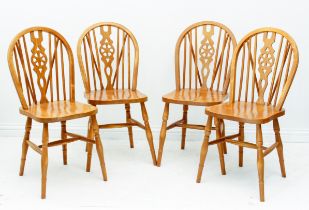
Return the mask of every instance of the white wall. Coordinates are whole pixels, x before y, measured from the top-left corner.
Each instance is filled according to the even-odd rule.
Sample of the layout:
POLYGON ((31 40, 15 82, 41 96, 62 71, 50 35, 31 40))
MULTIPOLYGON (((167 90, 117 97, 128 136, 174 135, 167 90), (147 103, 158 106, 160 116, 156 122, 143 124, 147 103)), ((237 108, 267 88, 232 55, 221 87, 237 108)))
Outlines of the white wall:
MULTIPOLYGON (((308 15, 309 7, 304 0, 282 0, 278 1, 262 0, 258 1, 224 0, 192 0, 188 1, 182 0, 173 1, 153 0, 144 1, 140 0, 95 0, 91 1, 81 0, 70 1, 58 0, 49 1, 37 0, 2 0, 0 11, 1 28, 0 35, 0 96, 1 100, 0 107, 0 135, 19 135, 25 120, 22 116, 18 114, 19 102, 7 67, 6 54, 8 45, 15 34, 24 28, 36 25, 42 25, 54 28, 65 36, 73 48, 75 53, 77 40, 82 31, 91 24, 102 21, 111 21, 120 23, 126 26, 135 34, 140 46, 140 68, 138 84, 138 88, 149 96, 148 107, 151 125, 155 133, 160 129, 163 106, 160 96, 174 88, 174 51, 175 43, 179 35, 188 25, 201 20, 212 20, 221 22, 231 28, 238 41, 248 32, 256 28, 266 26, 279 27, 291 34, 298 44, 300 55, 299 71, 285 105, 287 114, 281 121, 283 134, 288 136, 291 141, 304 141, 309 140, 308 108, 309 104, 309 58, 309 40, 308 15)), ((105 107, 100 113, 100 120, 109 121, 123 120, 125 115, 124 108, 119 106, 115 108, 105 107), (104 112, 104 110, 120 110, 116 112, 104 112)), ((203 108, 191 108, 189 116, 195 122, 205 123, 205 118, 203 108)), ((78 68, 76 68, 77 83, 76 88, 77 99, 83 102, 83 87, 78 68)), ((175 119, 180 115, 181 107, 173 106, 170 119, 175 119)), ((84 121, 77 121, 74 126, 83 126, 84 121)), ((139 114, 139 107, 135 106, 134 113, 139 114)))

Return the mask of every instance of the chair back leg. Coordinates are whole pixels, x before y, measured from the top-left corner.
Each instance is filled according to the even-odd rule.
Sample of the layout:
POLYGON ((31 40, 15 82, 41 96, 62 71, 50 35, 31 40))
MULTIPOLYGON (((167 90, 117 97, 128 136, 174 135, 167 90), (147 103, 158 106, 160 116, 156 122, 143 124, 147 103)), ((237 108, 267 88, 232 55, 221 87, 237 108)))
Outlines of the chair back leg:
POLYGON ((275 119, 273 122, 273 126, 275 134, 276 141, 278 144, 278 146, 276 147, 279 159, 280 166, 281 170, 282 177, 286 177, 286 173, 284 161, 283 150, 283 146, 280 133, 280 128, 279 124, 278 119, 275 119))
MULTIPOLYGON (((67 138, 66 131, 66 121, 62 121, 61 124, 61 139, 65 139, 67 138)), ((67 144, 63 144, 62 146, 63 154, 63 164, 66 165, 67 165, 67 144)))
MULTIPOLYGON (((130 104, 125 104, 126 116, 126 122, 129 123, 131 122, 131 115, 130 108, 130 104)), ((128 129, 129 138, 130 144, 130 148, 134 148, 133 133, 132 126, 129 126, 128 129)))

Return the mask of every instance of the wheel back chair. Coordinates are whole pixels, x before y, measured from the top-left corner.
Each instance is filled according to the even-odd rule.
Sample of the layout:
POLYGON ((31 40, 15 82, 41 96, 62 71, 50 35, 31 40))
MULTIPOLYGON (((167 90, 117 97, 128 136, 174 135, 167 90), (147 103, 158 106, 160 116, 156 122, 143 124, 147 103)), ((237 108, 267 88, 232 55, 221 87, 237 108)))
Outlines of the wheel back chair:
POLYGON ((230 97, 229 102, 206 108, 206 112, 208 118, 205 130, 205 135, 201 150, 200 161, 197 178, 197 182, 201 182, 201 178, 208 147, 208 145, 226 142, 239 146, 239 166, 243 167, 243 147, 257 149, 257 164, 259 181, 260 201, 264 201, 264 157, 276 149, 278 153, 282 176, 286 177, 283 154, 283 150, 278 119, 285 114, 283 107, 286 98, 294 78, 298 65, 298 50, 295 42, 290 35, 280 29, 270 28, 262 28, 253 31, 244 37, 237 46, 233 55, 231 75, 230 97), (208 142, 212 124, 212 118, 216 118, 220 120, 230 120, 239 123, 239 133, 227 136, 224 135, 214 141, 208 142), (267 147, 263 145, 262 125, 272 121, 275 137, 275 143, 267 147), (245 141, 244 128, 245 123, 256 125, 256 144, 245 141))
POLYGON ((79 140, 92 144, 96 144, 97 151, 104 180, 106 181, 107 177, 104 159, 102 143, 101 142, 96 118, 97 108, 91 105, 79 103, 75 101, 75 91, 74 64, 72 51, 68 43, 62 35, 52 29, 44 27, 33 27, 24 30, 15 36, 10 45, 8 51, 8 63, 11 75, 18 95, 21 103, 20 113, 27 117, 24 136, 22 146, 22 153, 19 176, 23 176, 27 152, 29 146, 41 156, 41 174, 42 172, 41 198, 46 198, 46 188, 48 157, 48 147, 62 145, 63 151, 63 164, 67 165, 67 144, 79 140), (95 136, 90 138, 66 131, 66 121, 84 117, 89 117, 89 136, 95 136), (42 145, 37 145, 30 140, 30 133, 33 120, 43 124, 42 145), (61 122, 61 140, 50 141, 48 127, 50 123, 56 123, 61 122))
MULTIPOLYGON (((181 149, 185 149, 186 129, 190 129, 205 130, 205 125, 189 124, 187 114, 189 106, 210 106, 222 103, 228 98, 228 90, 230 78, 230 67, 233 50, 236 46, 236 40, 231 30, 222 24, 210 21, 204 21, 193 24, 184 30, 178 39, 175 51, 175 67, 176 89, 170 93, 163 96, 162 99, 165 104, 161 129, 157 165, 161 165, 162 154, 167 130, 177 127, 182 127, 182 132, 181 149), (167 126, 167 122, 169 113, 169 104, 179 104, 183 106, 183 118, 167 126)), ((216 130, 217 136, 220 132, 224 132, 224 122, 215 120, 216 126, 211 129, 216 130)), ((224 144, 218 144, 218 148, 220 156, 220 161, 224 160, 221 156, 226 152, 226 148, 224 144)), ((226 173, 222 169, 222 174, 226 173)))
MULTIPOLYGON (((101 22, 88 27, 81 35, 78 42, 77 49, 78 60, 85 90, 85 96, 89 104, 96 106, 99 105, 105 105, 124 104, 126 112, 126 123, 118 123, 99 125, 99 129, 118 128, 128 127, 130 147, 134 147, 132 126, 136 126, 145 130, 152 157, 153 164, 156 165, 156 155, 155 153, 152 134, 148 120, 148 116, 145 105, 148 97, 137 90, 138 67, 139 61, 139 48, 135 37, 127 28, 117 23, 105 22, 101 22), (140 103, 144 125, 131 117, 130 106, 133 103, 140 103)), ((87 171, 90 171, 92 151, 92 144, 87 144, 88 157, 87 166, 87 171)))

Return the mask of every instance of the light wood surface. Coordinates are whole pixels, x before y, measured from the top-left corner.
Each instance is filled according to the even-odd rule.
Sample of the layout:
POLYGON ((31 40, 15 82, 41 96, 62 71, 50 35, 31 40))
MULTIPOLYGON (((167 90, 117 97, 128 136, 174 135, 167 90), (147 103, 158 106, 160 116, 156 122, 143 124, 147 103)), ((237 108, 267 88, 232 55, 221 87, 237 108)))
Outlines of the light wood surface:
MULTIPOLYGON (((66 121, 61 121, 61 139, 67 139, 67 137, 66 132, 67 134, 66 125, 66 121)), ((66 165, 67 165, 67 144, 63 144, 62 146, 63 154, 63 164, 66 165)))
POLYGON ((22 154, 19 175, 24 175, 24 170, 27 152, 29 147, 41 155, 41 173, 42 177, 41 184, 41 199, 46 198, 47 169, 48 165, 48 147, 58 146, 62 145, 63 161, 64 165, 67 165, 67 144, 79 140, 84 141, 90 144, 96 144, 103 176, 104 180, 107 180, 106 171, 103 154, 103 149, 98 131, 98 127, 95 116, 97 112, 97 108, 91 105, 79 103, 75 101, 75 91, 74 64, 72 50, 64 37, 54 30, 46 27, 33 27, 24 30, 15 36, 10 45, 8 51, 8 62, 11 75, 22 106, 19 112, 27 117, 25 132, 22 147, 22 154), (87 117, 91 118, 92 126, 94 135, 92 135, 88 138, 67 131, 66 121, 83 117, 87 117), (43 124, 42 144, 38 145, 30 140, 30 133, 33 120, 43 124), (59 122, 61 129, 61 140, 50 141, 48 128, 50 123, 59 122))
POLYGON ((44 123, 58 122, 62 121, 75 119, 92 115, 97 113, 97 108, 93 106, 76 102, 64 101, 55 101, 53 102, 45 103, 34 105, 29 106, 27 110, 22 109, 21 107, 20 112, 20 113, 33 119, 39 122, 44 123))
MULTIPOLYGON (((144 104, 147 100, 147 96, 137 90, 138 67, 139 61, 139 49, 137 41, 131 31, 122 25, 110 22, 101 22, 88 27, 81 35, 78 41, 77 48, 77 55, 81 74, 85 90, 85 96, 88 102, 93 105, 125 104, 126 123, 121 123, 105 124, 99 125, 99 129, 116 128, 120 128, 127 127, 130 145, 130 149, 134 147, 132 126, 137 126, 145 130, 151 153, 153 164, 156 165, 156 158, 150 126, 148 120, 147 112, 144 104), (144 124, 141 123, 131 117, 130 103, 140 103, 144 124)), ((91 153, 92 147, 87 146, 88 156, 87 171, 90 170, 91 153)))
POLYGON ((178 91, 176 90, 175 90, 167 94, 162 97, 163 102, 178 104, 188 105, 201 106, 210 106, 222 103, 223 102, 227 99, 228 99, 228 95, 220 91, 214 91, 198 89, 182 89, 178 91))
MULTIPOLYGON (((185 149, 186 131, 187 128, 201 130, 205 129, 205 125, 193 125, 188 123, 188 114, 187 107, 191 105, 194 106, 211 106, 222 103, 228 99, 228 91, 230 79, 230 69, 233 50, 236 46, 236 40, 230 29, 220 23, 211 21, 204 21, 193 24, 185 29, 180 35, 176 44, 175 53, 175 73, 176 89, 161 98, 166 105, 162 125, 159 143, 158 162, 158 166, 160 166, 162 157, 166 133, 167 130, 177 127, 182 127, 181 149, 185 149), (182 119, 167 125, 168 111, 168 104, 178 104, 183 105, 184 109, 182 119)), ((223 150, 226 154, 226 146, 223 142, 223 150)), ((220 123, 223 127, 225 123, 220 123)), ((223 128, 220 132, 225 132, 223 128)))
POLYGON ((269 106, 261 104, 246 102, 236 102, 234 103, 226 103, 209 107, 207 107, 206 112, 207 115, 210 114, 218 118, 231 120, 245 123, 262 124, 266 123, 276 118, 284 115, 286 111, 282 110, 279 110, 272 106, 269 106))
MULTIPOLYGON (((232 60, 230 96, 229 102, 209 107, 206 108, 206 114, 209 115, 207 127, 209 127, 209 119, 216 118, 235 121, 239 123, 239 131, 236 135, 222 138, 215 140, 208 144, 212 144, 227 142, 239 146, 239 166, 243 167, 243 147, 249 148, 257 150, 257 163, 259 182, 260 201, 265 201, 264 186, 264 157, 271 153, 275 148, 278 153, 282 177, 286 176, 284 163, 283 150, 278 119, 285 114, 283 106, 297 70, 298 64, 298 50, 295 41, 285 32, 279 29, 271 28, 261 28, 251 32, 242 39, 235 49, 232 60), (263 143, 262 124, 272 121, 275 135, 275 142, 271 146, 265 147, 263 143), (245 141, 244 130, 245 123, 256 124, 256 143, 245 141), (239 139, 234 140, 235 136, 239 139)), ((200 163, 197 177, 197 181, 200 182, 205 159, 210 132, 206 129, 204 140, 201 151, 200 163)))
POLYGON ((147 100, 147 96, 142 93, 138 91, 134 91, 127 89, 124 90, 120 89, 113 89, 111 90, 102 90, 92 91, 88 93, 85 93, 85 96, 89 103, 98 105, 103 104, 122 104, 135 103, 139 103, 146 102, 147 100))

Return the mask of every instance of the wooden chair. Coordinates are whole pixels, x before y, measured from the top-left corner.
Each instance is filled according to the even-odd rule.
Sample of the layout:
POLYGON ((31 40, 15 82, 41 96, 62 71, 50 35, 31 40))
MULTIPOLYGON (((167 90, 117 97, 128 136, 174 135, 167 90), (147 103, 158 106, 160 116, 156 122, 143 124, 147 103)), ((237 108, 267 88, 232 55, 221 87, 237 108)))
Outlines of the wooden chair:
MULTIPOLYGON (((230 65, 233 51, 236 46, 236 40, 231 30, 222 24, 216 22, 206 21, 202 21, 194 24, 185 29, 178 39, 175 51, 175 65, 176 89, 170 93, 163 96, 162 99, 165 104, 161 129, 157 165, 161 165, 162 154, 167 130, 177 127, 182 127, 182 132, 181 149, 185 149, 186 128, 192 129, 204 130, 204 125, 188 124, 187 114, 189 106, 211 106, 221 103, 228 98, 227 89, 228 91, 230 76, 230 65), (183 118, 167 126, 167 122, 169 113, 169 104, 178 104, 183 105, 183 118)), ((224 132, 224 123, 222 121, 217 123, 217 128, 223 130, 219 132, 224 132)), ((221 144, 217 146, 221 155, 221 144)), ((224 152, 226 154, 226 147, 222 144, 224 152)), ((226 172, 222 171, 223 175, 226 172)))
POLYGON ((33 27, 22 31, 13 39, 9 47, 8 54, 8 62, 12 78, 21 103, 20 114, 27 116, 22 148, 22 154, 19 175, 23 176, 27 152, 29 146, 35 151, 41 155, 41 167, 42 177, 41 196, 43 200, 46 196, 46 186, 48 159, 48 147, 62 145, 63 151, 63 164, 67 165, 67 144, 79 140, 92 144, 96 144, 97 151, 104 180, 106 181, 107 177, 104 159, 102 143, 101 142, 96 118, 97 108, 91 105, 79 103, 75 101, 75 91, 74 64, 72 51, 68 43, 62 35, 52 29, 44 27, 33 27), (67 131, 66 126, 66 121, 84 117, 89 117, 89 132, 87 137, 72 133, 67 131), (42 145, 37 145, 30 140, 30 133, 33 120, 43 124, 42 145), (51 142, 49 139, 48 125, 55 122, 61 122, 61 139, 51 142))
POLYGON ((197 178, 197 182, 201 182, 201 177, 206 156, 209 145, 225 142, 231 143, 239 146, 239 167, 243 166, 243 147, 257 149, 257 161, 259 181, 260 197, 260 201, 264 201, 264 157, 277 148, 282 176, 286 177, 283 154, 283 150, 278 119, 286 113, 282 108, 295 75, 298 64, 298 50, 295 41, 285 32, 281 30, 273 28, 262 28, 254 31, 245 36, 237 46, 234 52, 232 63, 230 97, 229 101, 230 102, 206 108, 206 114, 209 115, 205 130, 205 136, 201 151, 199 168, 197 178), (209 137, 212 125, 212 118, 231 120, 239 123, 239 133, 228 136, 222 136, 213 141, 209 142, 209 137), (272 121, 275 137, 275 143, 268 147, 263 146, 262 128, 262 124, 272 121), (256 144, 245 141, 244 128, 245 123, 256 125, 256 144))
MULTIPOLYGON (((148 120, 148 116, 145 105, 147 100, 147 96, 137 90, 138 65, 139 61, 139 48, 136 40, 133 34, 125 27, 117 23, 105 22, 101 22, 88 27, 82 34, 79 39, 77 47, 77 52, 80 69, 85 89, 85 96, 89 104, 96 106, 103 105, 124 104, 126 112, 126 123, 119 123, 99 125, 99 129, 118 128, 128 127, 130 147, 134 147, 132 126, 137 126, 145 130, 152 157, 153 163, 156 166, 156 157, 154 147, 152 134, 148 120), (140 103, 144 125, 131 117, 130 106, 133 103, 140 103)), ((90 171, 92 148, 92 144, 87 144, 88 157, 87 166, 87 171, 90 171)))

